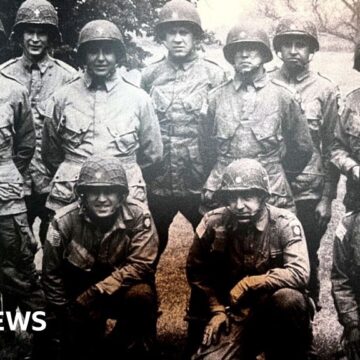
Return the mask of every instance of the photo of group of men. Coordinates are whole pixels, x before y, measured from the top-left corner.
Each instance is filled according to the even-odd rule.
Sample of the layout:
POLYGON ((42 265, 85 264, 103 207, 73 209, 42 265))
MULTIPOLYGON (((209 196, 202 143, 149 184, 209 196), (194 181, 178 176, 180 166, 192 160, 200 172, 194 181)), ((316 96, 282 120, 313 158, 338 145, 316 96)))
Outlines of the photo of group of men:
MULTIPOLYGON (((9 314, 44 311, 46 315, 46 330, 30 332, 31 346, 24 359, 40 360, 141 359, 161 359, 161 345, 157 341, 157 320, 161 313, 155 279, 157 266, 168 243, 170 226, 179 211, 192 225, 194 235, 185 266, 190 296, 186 318, 188 322, 186 346, 182 359, 295 360, 318 359, 312 328, 314 315, 321 310, 318 249, 331 217, 331 209, 341 173, 347 178, 344 203, 347 212, 336 229, 331 277, 333 299, 344 333, 340 344, 342 359, 360 360, 360 89, 354 90, 347 96, 341 112, 339 88, 331 80, 311 69, 311 60, 320 47, 317 28, 310 19, 295 14, 279 19, 272 40, 262 27, 249 20, 230 26, 222 51, 234 74, 230 79, 220 65, 198 54, 197 49, 204 32, 197 7, 187 0, 170 0, 161 8, 154 32, 167 51, 167 56, 141 69, 138 84, 121 69, 127 51, 123 35, 115 23, 101 18, 87 22, 78 34, 77 59, 79 70, 51 56, 52 45, 61 39, 57 10, 47 0, 25 0, 17 11, 10 38, 21 46, 22 55, 0 64, 0 287, 2 312, 9 314), (268 72, 264 65, 273 60, 275 53, 281 61, 281 67, 268 72), (43 252, 41 271, 36 270, 34 258, 40 247, 43 252), (39 217, 40 227, 32 226, 39 217)), ((4 319, 4 331, 0 332, 1 344, 11 348, 17 335, 4 319)), ((356 46, 353 69, 360 71, 360 50, 356 46)), ((0 22, 0 46, 4 47, 8 37, 0 22)))

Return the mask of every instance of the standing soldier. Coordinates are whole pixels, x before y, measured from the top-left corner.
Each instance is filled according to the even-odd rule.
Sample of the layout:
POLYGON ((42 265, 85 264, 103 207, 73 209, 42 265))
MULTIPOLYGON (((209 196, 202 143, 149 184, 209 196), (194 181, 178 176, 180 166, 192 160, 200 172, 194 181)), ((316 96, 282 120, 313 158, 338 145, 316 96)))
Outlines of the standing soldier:
POLYGON ((61 359, 67 360, 114 359, 151 359, 156 332, 157 306, 154 277, 158 245, 157 233, 148 209, 143 203, 127 200, 128 190, 127 180, 121 160, 114 158, 92 157, 82 165, 76 190, 79 200, 57 212, 48 232, 44 248, 43 271, 43 286, 50 307, 55 313, 60 326, 60 343, 62 350, 61 359), (109 342, 107 346, 103 346, 106 322, 109 318, 117 321, 110 335, 106 338, 109 342))
POLYGON ((320 308, 319 302, 320 284, 318 274, 319 260, 317 254, 321 240, 331 216, 331 203, 336 196, 339 174, 337 170, 330 162, 330 147, 334 138, 335 127, 338 117, 338 108, 339 90, 331 81, 319 74, 309 70, 309 64, 315 52, 319 50, 316 26, 311 22, 297 16, 282 19, 277 27, 276 34, 273 40, 273 45, 276 52, 283 61, 282 67, 273 73, 272 77, 287 84, 299 93, 313 142, 314 151, 311 159, 303 171, 292 181, 291 185, 296 205, 297 215, 303 226, 308 247, 311 269, 311 273, 309 286, 310 294, 319 310, 320 308))
POLYGON ((168 241, 168 233, 169 227, 176 213, 180 210, 195 229, 201 218, 198 209, 200 204, 201 190, 207 175, 206 160, 209 155, 205 153, 203 145, 208 140, 203 132, 207 127, 202 124, 200 114, 202 106, 206 101, 209 90, 217 86, 224 81, 224 73, 219 66, 205 59, 199 58, 195 48, 203 32, 198 12, 192 4, 184 0, 172 0, 163 7, 160 13, 160 20, 155 29, 156 33, 168 50, 168 56, 162 60, 145 69, 142 76, 142 87, 150 93, 159 119, 164 147, 164 159, 156 174, 149 185, 149 206, 153 215, 159 233, 160 247, 160 255, 164 250, 168 241))
POLYGON ((215 191, 219 189, 224 168, 233 161, 243 157, 256 159, 263 164, 269 175, 272 195, 269 201, 270 204, 295 211, 295 206, 292 193, 284 169, 289 169, 294 177, 301 172, 311 157, 312 151, 311 139, 307 125, 299 104, 293 94, 284 83, 277 80, 269 80, 264 68, 263 64, 273 59, 267 34, 254 24, 244 24, 232 27, 228 35, 226 44, 223 50, 226 60, 233 65, 235 72, 235 78, 217 88, 210 94, 210 98, 207 115, 210 123, 213 123, 213 134, 215 142, 217 161, 205 185, 204 198, 205 202, 211 203, 215 191))
MULTIPOLYGON (((29 165, 35 149, 35 133, 30 106, 26 89, 16 81, 11 76, 0 71, 0 81, 1 85, 0 98, 0 226, 0 289, 2 296, 2 311, 11 313, 13 319, 18 306, 23 315, 26 311, 43 311, 45 307, 45 301, 43 293, 40 288, 37 274, 34 263, 34 253, 37 247, 28 223, 24 198, 24 185, 23 176, 29 165)), ((11 343, 15 334, 14 329, 10 329, 8 325, 4 320, 5 332, 0 336, 11 343)), ((0 40, 2 46, 5 40, 5 35, 0 21, 0 40)), ((39 354, 34 353, 41 348, 37 346, 33 354, 33 359, 38 359, 39 354)), ((38 335, 34 341, 39 339, 38 335)))
MULTIPOLYGON (((337 166, 341 172, 347 177, 346 192, 344 200, 344 204, 347 212, 360 209, 360 140, 359 136, 360 132, 360 88, 357 88, 348 94, 345 101, 345 105, 338 123, 335 130, 335 138, 331 156, 331 162, 337 166)), ((360 72, 360 42, 355 46, 354 61, 354 69, 360 72)))
POLYGON ((41 158, 41 142, 46 102, 54 91, 73 78, 76 72, 71 66, 49 56, 49 50, 52 45, 60 40, 60 34, 58 28, 58 19, 56 11, 52 4, 44 0, 27 0, 21 4, 17 13, 11 37, 21 45, 23 52, 21 57, 8 61, 1 66, 3 73, 14 78, 26 87, 30 95, 31 108, 36 130, 36 147, 34 156, 25 177, 26 186, 25 191, 29 225, 32 226, 37 216, 41 219, 40 230, 40 241, 44 242, 49 222, 49 212, 45 205, 46 199, 50 190, 51 175, 45 167, 41 158))
POLYGON ((219 195, 227 205, 207 213, 197 228, 195 238, 189 253, 186 267, 188 280, 197 299, 190 304, 190 318, 193 322, 192 327, 195 332, 189 334, 194 342, 202 345, 192 359, 231 359, 243 360, 254 359, 263 351, 267 360, 305 360, 311 343, 310 306, 305 291, 309 275, 309 262, 304 234, 300 222, 292 212, 265 204, 270 194, 269 180, 265 169, 255 159, 241 159, 233 162, 225 169, 219 195))
POLYGON ((54 211, 74 201, 75 197, 74 189, 82 163, 91 155, 104 154, 120 158, 125 168, 129 182, 129 196, 146 203, 146 190, 141 168, 146 171, 162 157, 162 145, 159 125, 149 97, 144 91, 125 81, 116 66, 125 58, 125 47, 122 36, 116 25, 106 20, 95 20, 86 24, 80 32, 78 46, 78 58, 86 67, 85 73, 55 93, 47 109, 47 118, 44 125, 42 148, 42 157, 45 165, 54 176, 51 190, 46 206, 54 211))

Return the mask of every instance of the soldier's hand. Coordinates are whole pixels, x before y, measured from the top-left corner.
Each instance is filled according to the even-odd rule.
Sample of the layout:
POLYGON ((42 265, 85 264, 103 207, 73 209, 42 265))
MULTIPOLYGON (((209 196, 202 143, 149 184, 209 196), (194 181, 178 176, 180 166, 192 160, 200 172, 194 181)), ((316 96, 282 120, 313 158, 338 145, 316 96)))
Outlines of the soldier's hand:
POLYGON ((230 302, 232 306, 233 306, 237 305, 239 301, 243 298, 245 294, 248 290, 248 288, 246 284, 243 280, 241 280, 231 289, 230 294, 230 302))
POLYGON ((353 327, 345 329, 345 348, 348 355, 349 359, 360 359, 360 331, 358 327, 358 326, 354 327, 353 327))
POLYGON ((219 340, 221 331, 224 327, 226 333, 229 333, 230 327, 229 319, 225 312, 215 312, 209 322, 205 328, 202 343, 202 345, 206 346, 210 346, 212 344, 217 344, 219 340))
POLYGON ((92 286, 91 286, 77 297, 76 299, 76 303, 86 308, 89 308, 97 299, 101 294, 98 288, 94 285, 92 286))
POLYGON ((211 204, 213 200, 214 195, 214 191, 206 189, 204 189, 201 194, 201 200, 203 204, 211 204))
POLYGON ((326 198, 322 198, 318 204, 315 210, 315 218, 320 228, 323 230, 325 229, 329 222, 331 217, 331 199, 326 198))
POLYGON ((252 276, 246 276, 235 285, 230 292, 230 302, 232 306, 236 306, 239 302, 246 294, 246 293, 250 291, 248 290, 255 291, 261 288, 264 288, 266 285, 267 276, 265 275, 256 275, 252 276))
POLYGON ((351 176, 354 181, 359 181, 360 179, 360 165, 358 165, 354 166, 351 170, 351 176))

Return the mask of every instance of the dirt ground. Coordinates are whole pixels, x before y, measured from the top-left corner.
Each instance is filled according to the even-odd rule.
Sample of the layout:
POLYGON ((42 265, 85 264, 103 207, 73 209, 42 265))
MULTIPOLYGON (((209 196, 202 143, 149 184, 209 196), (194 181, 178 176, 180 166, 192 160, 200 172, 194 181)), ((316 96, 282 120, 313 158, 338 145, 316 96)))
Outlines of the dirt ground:
MULTIPOLYGON (((186 258, 193 234, 191 226, 179 213, 174 220, 170 230, 170 237, 169 244, 160 262, 157 274, 157 283, 159 295, 161 302, 160 308, 162 312, 158 322, 158 332, 162 355, 162 358, 168 360, 183 359, 182 353, 185 340, 186 326, 184 319, 189 290, 185 279, 185 264, 186 258)), ((338 193, 338 198, 333 204, 333 216, 327 232, 323 239, 319 254, 321 261, 321 300, 323 308, 316 316, 314 322, 314 332, 319 353, 322 360, 330 360, 337 346, 341 332, 341 327, 338 323, 330 292, 330 285, 329 276, 332 259, 332 245, 335 229, 344 211, 342 201, 344 185, 342 180, 338 193)), ((327 52, 317 54, 313 63, 313 67, 339 84, 343 96, 353 89, 360 85, 360 75, 352 70, 352 53, 341 53, 327 52)), ((0 351, 0 360, 22 360, 21 346, 14 351, 0 351)), ((219 49, 210 49, 209 57, 217 60, 221 64, 225 64, 219 49)), ((41 262, 41 252, 36 259, 39 267, 41 262)), ((26 339, 19 337, 20 344, 26 343, 26 339)))

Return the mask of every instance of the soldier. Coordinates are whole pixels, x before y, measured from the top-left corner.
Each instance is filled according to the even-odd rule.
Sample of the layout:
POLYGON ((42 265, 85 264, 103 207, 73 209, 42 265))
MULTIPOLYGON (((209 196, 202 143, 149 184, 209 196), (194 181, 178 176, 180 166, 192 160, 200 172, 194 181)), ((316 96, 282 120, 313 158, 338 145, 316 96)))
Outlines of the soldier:
MULTIPOLYGON (((346 98, 344 108, 335 130, 335 138, 331 154, 331 162, 347 177, 346 188, 346 192, 344 200, 344 204, 347 212, 359 209, 360 203, 360 151, 359 153, 360 145, 359 137, 360 125, 360 88, 357 88, 348 94, 346 98)), ((355 48, 354 57, 354 69, 360 72, 360 43, 358 42, 355 48)))
POLYGON ((283 360, 288 359, 305 360, 311 342, 310 307, 305 291, 309 275, 309 265, 305 237, 300 223, 292 212, 265 204, 270 195, 269 179, 266 171, 255 159, 243 159, 233 162, 225 168, 219 195, 227 205, 207 213, 197 228, 195 238, 189 253, 186 267, 188 280, 193 290, 189 314, 191 335, 201 345, 192 359, 254 359, 263 351, 267 360, 283 360))
POLYGON ((224 81, 224 73, 220 67, 207 59, 200 58, 197 53, 196 47, 203 32, 198 12, 192 4, 184 0, 172 0, 165 4, 160 13, 160 20, 155 29, 156 33, 168 50, 168 56, 160 61, 146 68, 142 75, 142 86, 151 96, 159 119, 164 147, 164 158, 149 184, 149 206, 152 213, 159 233, 160 247, 160 254, 164 251, 168 241, 168 234, 169 226, 179 210, 195 228, 201 219, 198 209, 200 204, 201 190, 209 171, 207 163, 209 155, 206 149, 206 124, 202 123, 200 112, 210 90, 224 81))
MULTIPOLYGON (((45 298, 39 284, 38 278, 34 263, 34 252, 38 249, 28 224, 24 196, 24 185, 23 176, 32 158, 35 148, 35 131, 27 92, 25 88, 9 75, 0 71, 0 81, 1 85, 0 98, 0 227, 0 290, 2 294, 2 307, 1 311, 10 313, 13 319, 18 306, 23 315, 28 311, 43 311, 45 307, 45 298)), ((3 325, 5 329, 1 336, 9 346, 15 338, 15 331, 11 328, 5 319, 3 325)), ((38 335, 34 339, 34 351, 32 359, 40 359, 38 335)), ((0 21, 0 42, 2 47, 5 41, 5 34, 0 21)))
POLYGON ((49 222, 49 211, 45 206, 46 199, 50 190, 51 175, 44 165, 41 159, 41 142, 46 102, 56 89, 68 82, 75 76, 76 72, 73 68, 61 61, 50 57, 49 50, 53 44, 59 41, 61 36, 58 27, 58 19, 56 11, 52 4, 44 0, 27 0, 21 4, 17 13, 11 37, 19 43, 23 50, 22 56, 8 61, 1 66, 3 73, 14 78, 26 87, 30 95, 31 108, 36 130, 36 150, 25 178, 25 198, 28 214, 28 220, 31 228, 37 216, 41 219, 39 235, 42 244, 44 242, 49 222))
POLYGON ((294 177, 301 172, 311 157, 312 151, 311 139, 305 118, 298 103, 293 94, 284 83, 277 80, 270 80, 264 69, 264 63, 271 61, 273 57, 270 48, 268 36, 262 29, 253 24, 243 23, 232 28, 228 34, 226 44, 223 50, 226 60, 233 65, 235 72, 235 78, 220 86, 210 94, 207 117, 209 122, 213 124, 213 134, 216 150, 217 161, 204 186, 204 201, 208 204, 212 202, 214 192, 219 189, 223 172, 226 166, 236 159, 245 157, 257 159, 266 168, 269 175, 272 195, 268 203, 295 211, 293 196, 284 169, 289 170, 294 177))
POLYGON ((129 191, 124 168, 120 160, 116 158, 93 157, 85 161, 81 169, 76 189, 78 201, 63 208, 57 212, 49 228, 44 248, 43 269, 43 287, 50 307, 55 313, 60 326, 62 355, 61 359, 73 360, 108 358, 150 359, 156 332, 156 314, 157 306, 154 277, 158 243, 157 233, 150 214, 145 205, 140 202, 126 199, 129 191), (115 329, 104 340, 105 328, 116 321, 115 329))
POLYGON ((332 289, 332 293, 339 320, 344 329, 341 345, 346 355, 346 360, 360 360, 360 327, 359 312, 360 304, 359 300, 360 288, 359 283, 360 255, 359 251, 360 247, 360 218, 358 210, 345 215, 337 229, 334 243, 333 254, 333 262, 331 275, 332 289))
POLYGON ((117 66, 125 57, 125 47, 121 33, 115 24, 105 20, 95 20, 86 24, 80 32, 78 46, 78 58, 86 67, 85 73, 55 93, 47 110, 47 118, 44 125, 42 148, 42 157, 45 165, 54 176, 51 191, 47 201, 47 208, 55 210, 74 201, 75 197, 74 189, 82 163, 91 155, 104 154, 121 158, 129 180, 129 196, 146 203, 146 190, 141 168, 146 171, 162 158, 162 145, 159 125, 149 97, 145 92, 123 79, 117 66))
POLYGON ((309 286, 310 294, 317 306, 318 311, 321 307, 319 303, 320 283, 318 275, 319 260, 317 254, 321 239, 325 232, 331 216, 331 203, 336 197, 339 172, 330 162, 331 148, 334 137, 335 126, 338 118, 338 110, 339 90, 331 81, 321 75, 310 70, 309 66, 315 52, 319 50, 316 26, 311 21, 295 16, 282 18, 277 28, 273 43, 274 49, 283 62, 282 67, 274 72, 271 76, 293 88, 299 93, 312 138, 314 151, 311 159, 303 171, 290 183, 296 204, 297 215, 303 226, 308 247, 311 270, 309 286))

